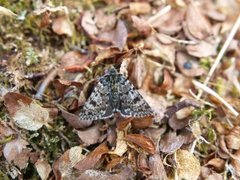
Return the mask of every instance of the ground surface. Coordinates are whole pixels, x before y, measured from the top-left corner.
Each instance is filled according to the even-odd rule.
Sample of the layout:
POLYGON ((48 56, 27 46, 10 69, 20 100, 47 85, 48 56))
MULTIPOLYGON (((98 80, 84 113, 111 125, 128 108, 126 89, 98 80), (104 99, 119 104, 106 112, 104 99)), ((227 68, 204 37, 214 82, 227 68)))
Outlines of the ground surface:
POLYGON ((239 26, 240 3, 236 0, 194 1, 152 1, 91 0, 75 1, 71 0, 61 1, 0 0, 0 146, 0 179, 101 179, 170 179, 240 179, 240 115, 240 86, 239 82, 240 62, 239 26), (107 110, 102 101, 108 103, 118 98, 104 99, 109 88, 97 86, 100 77, 104 76, 113 65, 120 74, 129 80, 120 91, 113 88, 118 86, 112 82, 112 91, 117 92, 120 97, 133 97, 125 95, 133 90, 129 87, 133 85, 142 95, 125 103, 134 104, 131 110, 136 114, 153 111, 155 115, 138 118, 125 118, 117 114, 110 119, 91 121, 80 113, 96 86, 99 97, 94 99, 92 112, 96 113, 107 110))

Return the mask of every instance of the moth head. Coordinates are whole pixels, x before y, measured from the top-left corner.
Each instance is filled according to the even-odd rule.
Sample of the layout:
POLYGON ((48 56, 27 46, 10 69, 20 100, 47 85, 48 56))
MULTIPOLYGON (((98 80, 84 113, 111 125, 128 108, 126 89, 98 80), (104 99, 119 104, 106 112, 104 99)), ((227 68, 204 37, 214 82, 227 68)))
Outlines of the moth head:
POLYGON ((117 72, 117 70, 113 67, 115 66, 109 66, 111 67, 107 70, 107 74, 111 74, 109 75, 113 74, 116 74, 117 72))

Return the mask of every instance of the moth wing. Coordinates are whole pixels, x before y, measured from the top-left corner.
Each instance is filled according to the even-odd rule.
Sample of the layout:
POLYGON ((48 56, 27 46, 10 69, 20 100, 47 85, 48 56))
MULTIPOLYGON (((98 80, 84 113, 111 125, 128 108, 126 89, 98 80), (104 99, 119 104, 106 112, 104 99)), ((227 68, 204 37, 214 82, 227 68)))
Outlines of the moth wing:
POLYGON ((121 93, 120 97, 121 99, 121 103, 119 113, 124 117, 139 117, 137 118, 148 116, 152 116, 153 114, 153 112, 151 108, 141 95, 136 89, 130 81, 122 75, 119 82, 118 87, 119 85, 119 90, 121 93))
POLYGON ((79 115, 81 120, 95 120, 106 119, 110 118, 114 115, 113 112, 113 111, 110 105, 109 96, 109 91, 107 87, 103 85, 101 81, 99 81, 97 85, 95 87, 93 91, 88 99, 85 103, 82 110, 80 111, 79 115))

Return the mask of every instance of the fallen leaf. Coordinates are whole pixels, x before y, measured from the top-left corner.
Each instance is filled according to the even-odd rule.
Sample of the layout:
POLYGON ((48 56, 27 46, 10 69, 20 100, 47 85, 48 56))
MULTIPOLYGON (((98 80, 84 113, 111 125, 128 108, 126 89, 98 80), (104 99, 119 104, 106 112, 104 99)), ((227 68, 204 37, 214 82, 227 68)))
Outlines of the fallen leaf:
POLYGON ((133 128, 138 129, 144 129, 151 126, 153 122, 153 117, 145 117, 143 118, 134 118, 131 122, 133 128))
POLYGON ((0 15, 4 15, 12 17, 16 17, 17 15, 11 11, 11 10, 6 8, 2 6, 0 6, 0 15))
POLYGON ((234 154, 237 158, 238 156, 238 159, 232 159, 230 163, 231 164, 233 168, 233 172, 231 173, 233 173, 235 177, 239 178, 240 176, 240 163, 239 159, 240 159, 240 149, 238 149, 234 154))
MULTIPOLYGON (((207 19, 204 16, 199 7, 197 7, 197 5, 193 3, 192 3, 188 6, 186 14, 186 27, 192 36, 197 39, 202 40, 206 38, 212 34, 211 26, 207 19)), ((190 38, 191 40, 191 37, 187 37, 190 38)))
POLYGON ((177 137, 176 132, 169 132, 163 136, 160 141, 159 148, 161 152, 166 153, 171 153, 175 151, 181 147, 183 145, 184 139, 182 136, 178 136, 177 137))
POLYGON ((42 107, 38 104, 27 97, 17 93, 7 93, 4 97, 5 106, 6 106, 16 125, 20 127, 21 128, 28 130, 35 131, 39 129, 44 125, 48 126, 48 124, 51 120, 49 113, 46 109, 42 107))
POLYGON ((78 51, 70 51, 66 53, 61 57, 61 68, 66 71, 69 72, 73 73, 76 72, 83 72, 90 64, 92 60, 88 56, 80 54, 78 51))
POLYGON ((81 174, 81 175, 76 178, 79 180, 94 180, 98 179, 115 180, 124 180, 127 176, 129 179, 133 179, 135 176, 135 174, 132 169, 131 169, 127 167, 120 172, 115 174, 104 171, 94 170, 87 170, 82 173, 81 174))
POLYGON ((81 21, 79 26, 78 24, 78 30, 81 30, 82 27, 84 31, 92 38, 96 36, 99 32, 97 26, 96 28, 96 23, 93 19, 93 13, 92 15, 90 11, 85 11, 82 16, 80 20, 81 21))
POLYGON ((88 146, 94 144, 96 144, 99 140, 101 134, 100 131, 100 124, 95 124, 95 125, 87 129, 82 130, 78 130, 77 132, 79 137, 83 142, 83 146, 88 146))
POLYGON ((189 152, 185 150, 178 150, 176 153, 176 158, 177 168, 178 178, 182 179, 191 180, 197 180, 199 175, 200 175, 200 163, 198 159, 192 154, 189 152))
POLYGON ((13 140, 5 144, 4 148, 3 149, 3 154, 6 159, 9 163, 13 163, 12 162, 16 165, 21 169, 23 169, 27 167, 28 163, 29 155, 30 151, 31 150, 26 147, 28 144, 28 142, 20 138, 15 139, 17 140, 13 140))
POLYGON ((129 134, 127 135, 126 135, 124 139, 129 142, 134 144, 140 147, 147 152, 151 154, 154 154, 155 152, 155 146, 152 140, 148 137, 144 135, 140 134, 129 134))
POLYGON ((160 16, 153 21, 152 20, 151 24, 153 27, 158 29, 158 32, 166 34, 171 35, 177 34, 182 28, 182 23, 184 19, 185 13, 185 9, 172 8, 171 10, 162 16, 160 16))
POLYGON ((151 174, 150 167, 149 169, 147 155, 145 154, 141 154, 143 153, 139 154, 137 160, 137 164, 138 170, 144 174, 146 176, 151 174))
POLYGON ((176 58, 176 62, 177 66, 181 72, 183 74, 188 77, 192 77, 201 76, 205 74, 206 73, 204 69, 201 67, 200 66, 198 62, 197 62, 195 58, 190 56, 185 53, 181 52, 177 52, 176 58))
POLYGON ((53 163, 53 171, 56 179, 61 179, 68 178, 70 175, 70 178, 73 170, 73 167, 80 161, 85 158, 85 155, 82 154, 82 148, 79 146, 75 146, 68 150, 59 158, 53 163))
POLYGON ((92 121, 86 121, 80 120, 78 115, 73 114, 66 111, 61 108, 60 109, 62 113, 63 118, 73 127, 77 129, 83 129, 89 127, 92 123, 92 121))
POLYGON ((226 161, 225 163, 225 160, 218 158, 215 158, 211 159, 211 160, 207 162, 206 166, 212 167, 215 171, 220 173, 224 171, 226 161))
POLYGON ((217 54, 217 50, 218 44, 217 42, 213 42, 201 41, 196 44, 192 45, 188 45, 187 44, 186 49, 188 53, 189 54, 195 57, 201 58, 204 57, 215 56, 217 54))
POLYGON ((35 166, 39 176, 40 176, 42 180, 47 180, 47 178, 48 178, 51 171, 51 167, 47 161, 39 159, 35 164, 35 166))
POLYGON ((98 39, 102 41, 109 42, 113 44, 113 46, 117 47, 119 50, 123 50, 124 46, 126 45, 127 39, 128 34, 127 29, 123 21, 119 20, 118 21, 114 30, 106 32, 99 33, 98 35, 98 39))
POLYGON ((95 149, 90 153, 82 160, 75 165, 74 168, 76 168, 78 171, 83 172, 89 169, 95 168, 94 167, 101 158, 102 156, 103 155, 109 152, 109 150, 106 144, 107 143, 103 143, 101 144, 95 149))
POLYGON ((147 2, 130 2, 129 5, 130 10, 132 14, 145 14, 150 13, 151 9, 151 7, 149 3, 147 2))
POLYGON ((108 162, 106 169, 106 170, 110 170, 116 166, 116 165, 121 164, 124 160, 124 158, 122 157, 116 157, 112 159, 108 162))
POLYGON ((59 17, 53 21, 52 28, 55 33, 59 35, 66 35, 70 37, 72 37, 74 33, 74 29, 73 24, 72 24, 67 16, 61 16, 59 17))
POLYGON ((112 151, 107 152, 110 154, 114 154, 120 156, 121 158, 126 151, 127 153, 127 144, 125 140, 124 139, 124 132, 122 131, 118 131, 117 129, 117 135, 116 146, 114 150, 112 151))
POLYGON ((135 27, 138 31, 140 34, 141 35, 147 36, 151 34, 153 30, 149 23, 147 21, 136 16, 131 16, 133 23, 133 27, 135 27))
POLYGON ((152 173, 149 178, 150 179, 155 179, 164 180, 168 179, 167 176, 166 170, 165 169, 161 158, 159 154, 160 153, 157 153, 153 155, 150 155, 148 163, 149 165, 149 167, 152 172, 152 173))

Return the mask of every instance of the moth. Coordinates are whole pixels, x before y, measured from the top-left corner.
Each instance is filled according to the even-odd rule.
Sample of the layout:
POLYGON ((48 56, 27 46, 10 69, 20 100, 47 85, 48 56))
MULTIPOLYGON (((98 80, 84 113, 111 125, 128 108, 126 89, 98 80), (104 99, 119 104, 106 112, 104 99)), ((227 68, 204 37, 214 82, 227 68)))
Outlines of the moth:
POLYGON ((110 67, 104 75, 100 77, 98 82, 93 91, 88 99, 85 103, 82 109, 79 114, 81 120, 98 120, 107 119, 113 117, 115 113, 120 113, 121 116, 126 117, 134 117, 139 118, 147 116, 152 116, 153 112, 149 105, 143 98, 130 81, 123 75, 117 72, 117 71, 114 67, 110 67))

